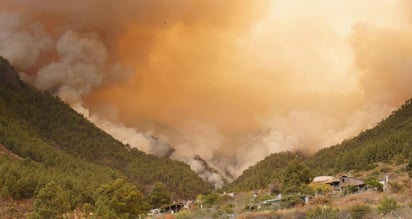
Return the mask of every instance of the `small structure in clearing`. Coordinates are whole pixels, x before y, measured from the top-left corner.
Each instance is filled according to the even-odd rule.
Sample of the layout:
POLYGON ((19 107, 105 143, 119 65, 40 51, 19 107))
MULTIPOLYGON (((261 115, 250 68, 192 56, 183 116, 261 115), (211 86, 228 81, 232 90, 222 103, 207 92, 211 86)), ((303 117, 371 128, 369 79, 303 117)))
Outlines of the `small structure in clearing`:
POLYGON ((332 186, 335 191, 339 191, 344 193, 348 193, 361 192, 365 191, 366 185, 364 180, 356 179, 346 175, 342 175, 338 178, 331 176, 318 176, 314 178, 313 182, 316 183, 323 183, 332 186))

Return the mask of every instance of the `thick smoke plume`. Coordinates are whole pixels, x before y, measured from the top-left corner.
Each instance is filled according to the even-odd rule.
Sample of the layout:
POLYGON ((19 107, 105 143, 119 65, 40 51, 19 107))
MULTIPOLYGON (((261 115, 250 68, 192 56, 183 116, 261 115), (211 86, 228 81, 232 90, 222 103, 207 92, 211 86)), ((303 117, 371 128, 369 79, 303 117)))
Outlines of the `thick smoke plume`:
POLYGON ((34 84, 39 89, 52 91, 62 98, 62 99, 71 103, 76 103, 81 101, 81 97, 88 94, 94 89, 102 84, 105 71, 105 63, 107 59, 107 51, 103 43, 99 41, 96 34, 92 33, 82 36, 78 33, 69 30, 63 34, 57 43, 56 48, 59 58, 58 62, 55 62, 40 68, 36 76, 34 84))
MULTIPOLYGON (((114 122, 91 113, 84 107, 83 98, 94 90, 104 85, 117 83, 126 81, 131 75, 131 71, 119 63, 109 64, 108 60, 109 56, 107 47, 96 32, 88 32, 82 33, 69 29, 65 30, 54 43, 51 36, 47 35, 41 24, 30 24, 23 15, 16 13, 2 13, 0 17, 0 28, 2 26, 0 54, 11 61, 19 70, 26 70, 36 65, 42 52, 46 55, 53 53, 57 59, 38 68, 36 73, 32 75, 23 72, 19 73, 23 80, 34 85, 38 89, 49 91, 58 96, 96 125, 124 143, 148 153, 163 157, 170 157, 175 150, 168 144, 166 139, 153 136, 150 132, 144 133, 134 128, 125 126, 120 122, 114 122)), ((185 156, 174 155, 173 158, 185 161, 204 178, 212 183, 217 187, 221 187, 225 181, 218 173, 196 154, 185 156)))
POLYGON ((320 148, 335 144, 373 126, 406 100, 412 97, 411 47, 412 25, 412 5, 407 0, 381 1, 368 0, 364 1, 349 0, 341 1, 316 0, 305 2, 298 0, 257 1, 212 1, 166 0, 141 1, 127 0, 120 2, 105 0, 61 1, 43 0, 0 0, 0 55, 10 60, 18 69, 24 79, 41 89, 48 90, 59 96, 103 129, 122 141, 147 152, 184 161, 205 178, 219 186, 227 179, 239 176, 243 170, 271 153, 288 150, 295 150, 312 153, 320 148))
POLYGON ((0 54, 5 58, 11 61, 11 64, 21 70, 26 70, 36 64, 41 53, 48 50, 51 46, 51 39, 44 31, 43 26, 39 23, 32 23, 30 24, 18 14, 10 12, 0 13, 0 54))

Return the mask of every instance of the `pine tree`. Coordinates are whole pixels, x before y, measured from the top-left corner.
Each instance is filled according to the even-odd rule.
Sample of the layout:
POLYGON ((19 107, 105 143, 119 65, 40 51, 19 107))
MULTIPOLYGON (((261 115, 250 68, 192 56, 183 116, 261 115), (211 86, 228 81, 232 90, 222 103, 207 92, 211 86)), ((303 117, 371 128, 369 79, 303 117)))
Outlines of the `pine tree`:
POLYGON ((283 172, 282 177, 282 193, 300 193, 298 192, 304 193, 308 191, 306 190, 309 190, 308 184, 309 184, 311 180, 312 174, 309 168, 299 160, 298 159, 294 159, 294 160, 290 162, 283 172))
POLYGON ((70 208, 69 202, 68 202, 66 194, 56 182, 52 181, 47 184, 40 190, 38 195, 34 203, 34 209, 37 216, 41 218, 57 218, 63 213, 67 212, 70 208))
POLYGON ((96 209, 97 214, 105 218, 134 217, 140 214, 145 212, 147 209, 147 204, 143 201, 143 196, 138 190, 135 185, 128 183, 122 179, 117 179, 111 183, 103 185, 97 190, 95 195, 96 209))
POLYGON ((163 183, 156 183, 153 189, 147 198, 147 199, 149 203, 152 208, 156 208, 161 206, 165 204, 169 204, 171 202, 170 193, 167 188, 163 183))

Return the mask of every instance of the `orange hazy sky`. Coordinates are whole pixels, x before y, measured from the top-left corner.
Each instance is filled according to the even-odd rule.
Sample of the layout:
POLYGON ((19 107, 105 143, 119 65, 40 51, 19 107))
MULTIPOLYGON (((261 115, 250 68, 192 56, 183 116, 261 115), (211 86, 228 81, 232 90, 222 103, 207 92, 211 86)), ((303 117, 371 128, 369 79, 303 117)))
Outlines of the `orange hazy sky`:
MULTIPOLYGON (((143 132, 164 136, 181 154, 200 154, 219 165, 219 159, 231 158, 234 166, 243 169, 270 153, 286 150, 302 150, 311 152, 355 135, 364 129, 371 127, 412 96, 412 36, 411 15, 412 5, 406 0, 301 0, 221 1, 161 0, 143 1, 75 0, 71 1, 33 0, 0 0, 2 12, 8 11, 21 13, 31 21, 41 23, 54 42, 68 29, 82 33, 95 32, 107 50, 107 62, 117 62, 133 70, 132 74, 118 81, 117 75, 103 78, 103 83, 82 94, 82 102, 92 113, 116 123, 135 128, 143 132), (247 154, 255 157, 246 161, 247 154)), ((39 59, 41 63, 55 59, 56 52, 52 50, 39 59)), ((36 74, 36 65, 30 71, 36 74)))

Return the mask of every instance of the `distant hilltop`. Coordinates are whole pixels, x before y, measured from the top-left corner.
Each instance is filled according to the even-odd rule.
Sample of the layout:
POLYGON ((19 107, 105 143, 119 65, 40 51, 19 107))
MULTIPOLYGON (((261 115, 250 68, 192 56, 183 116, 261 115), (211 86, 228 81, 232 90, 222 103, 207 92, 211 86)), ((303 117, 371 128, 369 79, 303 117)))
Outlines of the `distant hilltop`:
POLYGON ((21 82, 19 78, 14 69, 7 60, 0 56, 0 73, 1 71, 0 78, 0 83, 5 83, 11 85, 15 87, 19 87, 21 86, 21 82))

